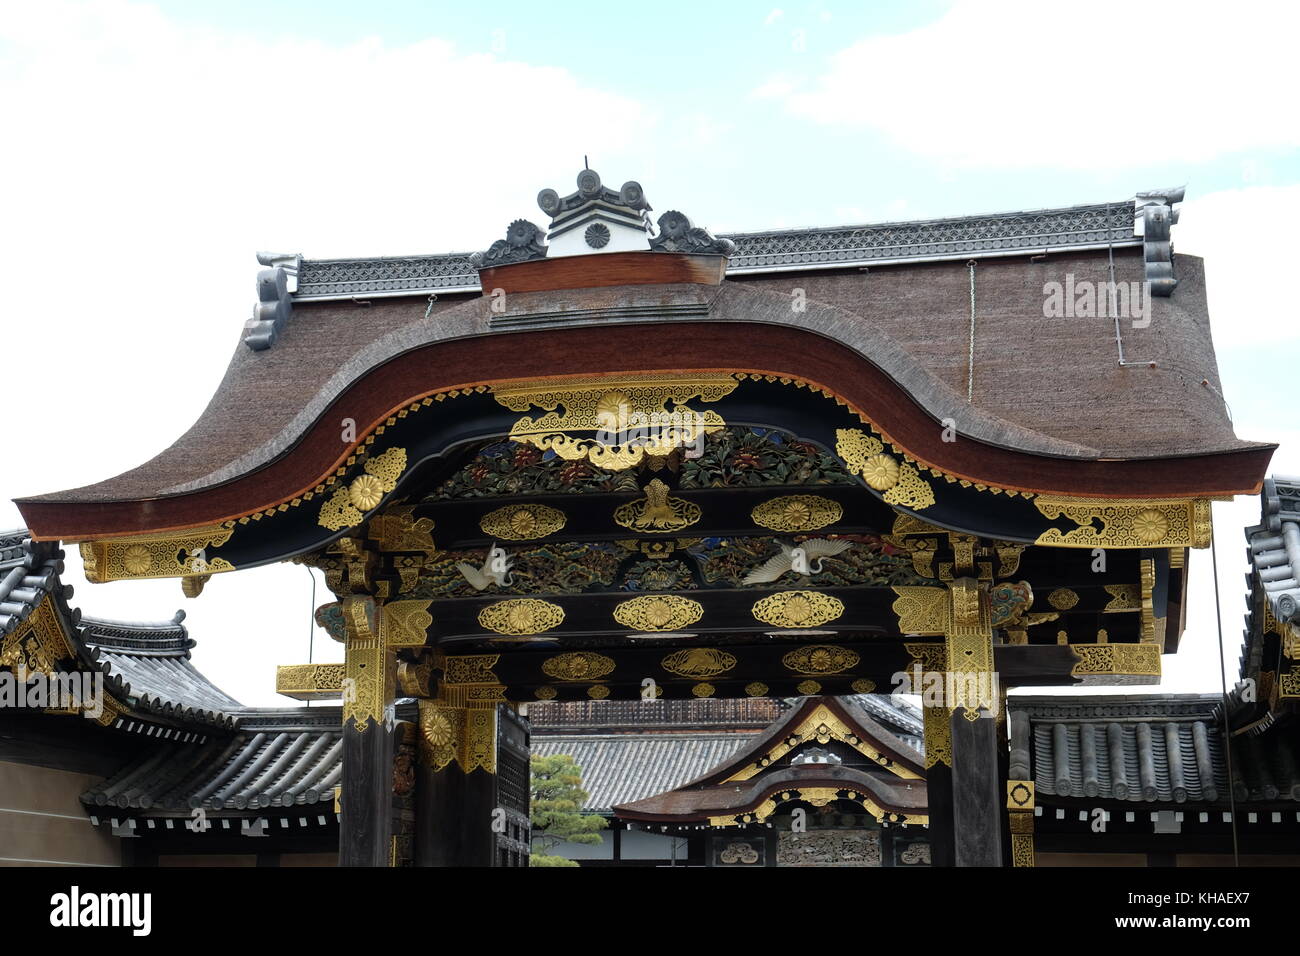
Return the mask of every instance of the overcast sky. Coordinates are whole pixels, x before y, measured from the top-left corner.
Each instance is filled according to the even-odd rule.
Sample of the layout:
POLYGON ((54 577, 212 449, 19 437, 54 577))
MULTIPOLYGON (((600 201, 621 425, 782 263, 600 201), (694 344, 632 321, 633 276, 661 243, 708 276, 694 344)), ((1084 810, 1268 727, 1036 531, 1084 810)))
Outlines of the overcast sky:
MULTIPOLYGON (((607 183, 640 180, 656 209, 679 208, 715 232, 949 216, 1128 199, 1140 190, 1186 184, 1189 194, 1174 234, 1176 250, 1206 257, 1211 314, 1226 396, 1240 437, 1281 442, 1272 470, 1300 474, 1300 321, 1284 280, 1296 269, 1300 204, 1300 131, 1293 43, 1300 32, 1300 4, 1178 2, 996 3, 629 4, 301 2, 0 2, 0 95, 7 137, 0 153, 0 265, 8 421, 0 475, 0 528, 22 523, 9 498, 88 484, 131 468, 165 448, 193 422, 218 384, 252 307, 256 249, 303 253, 309 257, 395 255, 484 249, 517 217, 538 218, 537 190, 569 191, 585 154, 607 183)), ((275 704, 273 665, 305 661, 312 629, 310 572, 292 564, 216 576, 198 600, 183 599, 178 581, 86 584, 74 546, 65 578, 88 615, 158 621, 185 607, 200 669, 246 704, 275 704)), ((1189 619, 1181 653, 1164 659, 1167 690, 1216 691, 1220 684, 1209 551, 1193 553, 1189 619)), ((1244 526, 1259 520, 1257 498, 1215 505, 1228 679, 1236 670, 1243 606, 1244 526)), ((341 660, 341 647, 318 633, 315 659, 341 660)))

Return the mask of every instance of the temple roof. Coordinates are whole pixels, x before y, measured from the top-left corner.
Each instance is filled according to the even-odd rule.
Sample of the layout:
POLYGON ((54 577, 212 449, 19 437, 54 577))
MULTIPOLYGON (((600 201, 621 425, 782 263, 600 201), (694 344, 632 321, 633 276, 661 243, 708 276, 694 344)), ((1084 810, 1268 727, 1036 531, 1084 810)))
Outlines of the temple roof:
MULTIPOLYGON (((320 482, 339 463, 317 441, 322 416, 332 405, 342 416, 350 395, 374 391, 374 377, 402 356, 430 347, 421 381, 409 383, 391 408, 433 391, 503 376, 522 378, 607 371, 603 354, 575 358, 574 336, 626 356, 622 325, 683 322, 669 338, 694 340, 709 326, 744 324, 730 335, 733 365, 797 375, 809 352, 827 349, 826 364, 852 357, 877 367, 898 390, 897 415, 922 414, 930 423, 951 419, 962 442, 1048 459, 1107 463, 1107 475, 1118 475, 1116 462, 1246 453, 1212 468, 1181 469, 1176 489, 1150 484, 1149 495, 1236 493, 1256 489, 1270 445, 1237 439, 1222 399, 1206 310, 1202 262, 1182 255, 1161 266, 1157 237, 1134 235, 1135 203, 1130 201, 912 223, 737 234, 724 282, 665 280, 655 285, 612 269, 623 285, 511 292, 505 315, 478 288, 468 256, 318 261, 266 255, 251 342, 240 342, 217 393, 191 430, 150 462, 104 482, 19 501, 39 537, 75 539, 143 531, 143 514, 78 512, 48 510, 97 503, 155 501, 161 528, 192 527, 278 506, 320 482), (1046 290, 1051 283, 1142 283, 1156 266, 1178 273, 1176 295, 1154 298, 1149 322, 1123 322, 1123 365, 1112 320, 1044 319, 1046 290), (967 366, 972 277, 975 282, 977 328, 973 369, 967 366), (202 494, 221 497, 172 513, 167 499, 202 494), (277 479, 240 485, 274 469, 277 479), (505 332, 535 335, 526 345, 505 332)), ((687 250, 716 241, 672 210, 661 219, 661 232, 681 232, 687 250)), ((1061 494, 1115 492, 1075 485, 1073 469, 1030 489, 1061 494)), ((630 256, 647 266, 690 255, 652 251, 662 234, 643 251, 584 257, 608 261, 630 256)), ((496 269, 568 268, 583 256, 538 257, 496 269)), ((989 474, 963 473, 972 480, 1023 488, 988 465, 989 474)), ((685 369, 692 359, 665 352, 657 360, 685 369)))
POLYGON ((58 577, 63 569, 63 552, 53 545, 32 542, 27 528, 0 533, 0 637, 10 634, 44 601, 47 595, 57 592, 66 599, 73 594, 72 586, 62 586, 58 577))
MULTIPOLYGON (((1295 619, 1300 625, 1300 477, 1273 476, 1265 481, 1262 496, 1261 524, 1247 528, 1245 533, 1248 543, 1247 554, 1264 592, 1269 609, 1274 617, 1285 624, 1295 619)), ((1256 579, 1248 575, 1248 585, 1253 588, 1256 579)))
POLYGON ((1221 694, 1176 696, 1016 696, 1008 699, 1012 725, 1011 779, 1023 779, 1031 773, 1040 797, 1091 798, 1140 803, 1214 803, 1227 798, 1227 770, 1222 739, 1221 694))
POLYGON ((216 686, 192 665, 190 650, 195 644, 182 624, 184 612, 179 610, 171 621, 159 623, 127 623, 82 617, 77 629, 92 658, 105 672, 108 684, 119 694, 135 698, 148 707, 163 712, 186 711, 215 720, 244 706, 216 686))
POLYGON ((99 806, 159 811, 188 811, 200 807, 214 811, 280 808, 331 803, 342 772, 342 737, 341 710, 336 707, 245 710, 239 716, 240 731, 232 736, 212 738, 200 746, 163 742, 107 779, 85 791, 81 799, 90 809, 99 806))

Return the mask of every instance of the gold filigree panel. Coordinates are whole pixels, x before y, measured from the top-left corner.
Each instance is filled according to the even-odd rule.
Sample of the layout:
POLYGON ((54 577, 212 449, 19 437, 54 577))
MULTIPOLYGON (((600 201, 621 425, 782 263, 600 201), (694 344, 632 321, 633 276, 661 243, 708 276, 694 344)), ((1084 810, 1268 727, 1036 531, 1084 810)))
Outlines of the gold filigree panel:
POLYGON ((699 602, 676 595, 664 594, 660 595, 645 595, 622 602, 614 608, 613 617, 617 622, 630 630, 644 632, 674 631, 688 626, 700 620, 703 614, 703 607, 699 602))
POLYGON ((727 424, 715 410, 698 411, 690 407, 690 402, 715 402, 737 388, 738 381, 728 373, 696 373, 687 375, 663 373, 590 380, 540 380, 498 386, 493 390, 497 402, 514 411, 525 412, 537 407, 549 413, 538 417, 524 415, 511 428, 510 438, 557 454, 567 460, 585 459, 598 467, 616 471, 639 465, 646 456, 663 457, 678 448, 693 444, 704 434, 720 431, 727 424))
POLYGON ((433 619, 429 611, 432 601, 396 601, 383 605, 382 616, 383 626, 385 630, 385 641, 389 647, 420 647, 426 644, 429 630, 433 624, 433 619))
POLYGON ((340 697, 343 693, 343 683, 345 676, 345 665, 341 663, 317 663, 311 664, 278 666, 276 674, 276 693, 298 700, 314 700, 340 697))
POLYGON ((1035 507, 1050 520, 1064 517, 1079 526, 1065 533, 1055 528, 1046 531, 1037 538, 1036 544, 1065 547, 1097 548, 1209 547, 1211 532, 1210 502, 1206 500, 1092 499, 1088 498, 1040 496, 1034 499, 1035 507))
POLYGON ((501 540, 536 540, 557 532, 565 526, 567 518, 563 511, 547 506, 533 503, 509 505, 492 511, 480 519, 480 527, 484 533, 501 540))
POLYGON ((790 495, 774 498, 755 506, 750 515, 755 524, 777 531, 788 533, 805 532, 821 529, 841 520, 843 516, 843 507, 837 502, 824 497, 812 495, 790 495))
POLYGON ((699 507, 685 500, 668 496, 668 486, 658 479, 653 479, 644 489, 645 498, 619 506, 614 513, 614 520, 620 526, 644 533, 672 533, 694 525, 700 520, 702 513, 699 507))
POLYGON ((542 671, 551 678, 562 681, 598 681, 613 671, 616 665, 614 660, 604 655, 588 651, 579 651, 560 654, 546 659, 542 664, 542 671))
POLYGON ((377 507, 385 495, 394 489, 406 466, 407 457, 405 449, 393 447, 363 464, 363 473, 347 484, 339 483, 332 495, 322 505, 318 520, 319 525, 331 531, 337 531, 360 524, 366 513, 377 507))
POLYGON ((529 635, 541 633, 553 629, 563 622, 565 615, 562 607, 546 601, 531 599, 514 599, 498 602, 483 608, 478 615, 478 623, 487 630, 506 635, 529 635))
POLYGON ((909 586, 893 586, 893 590, 898 596, 891 607, 898 618, 900 632, 904 634, 931 635, 944 635, 949 625, 950 604, 948 592, 945 588, 909 586))
POLYGON ((1071 669, 1071 676, 1078 678, 1083 684, 1095 684, 1156 683, 1161 673, 1160 646, 1155 644, 1132 644, 1109 643, 1105 644, 1080 644, 1068 645, 1079 660, 1071 669))
POLYGON ((789 670, 800 675, 823 676, 842 673, 855 667, 860 661, 860 656, 855 652, 843 647, 832 645, 810 645, 797 648, 783 656, 781 664, 789 670))
POLYGON ((661 667, 669 673, 696 680, 715 677, 733 669, 737 663, 737 658, 733 655, 717 648, 693 647, 676 651, 665 656, 661 661, 661 667))
POLYGON ((234 529, 217 526, 210 526, 185 532, 137 536, 112 540, 82 542, 79 547, 88 580, 97 583, 119 580, 193 576, 235 570, 235 566, 223 558, 207 556, 206 549, 225 545, 234 529))
POLYGON ((770 595, 756 602, 752 608, 752 615, 758 621, 782 628, 799 628, 814 627, 838 619, 844 613, 845 605, 836 598, 814 591, 787 591, 770 595))
POLYGON ((901 462, 884 452, 884 446, 880 440, 858 429, 837 429, 836 452, 849 471, 860 476, 874 490, 882 493, 882 498, 886 503, 914 511, 924 509, 936 504, 933 489, 920 475, 916 468, 905 460, 901 462))

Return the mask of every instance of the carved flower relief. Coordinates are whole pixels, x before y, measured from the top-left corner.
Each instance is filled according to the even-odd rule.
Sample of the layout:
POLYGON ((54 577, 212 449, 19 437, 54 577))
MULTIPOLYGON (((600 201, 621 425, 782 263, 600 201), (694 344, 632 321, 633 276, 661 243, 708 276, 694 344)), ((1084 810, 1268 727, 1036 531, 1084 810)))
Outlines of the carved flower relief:
POLYGON ((128 574, 139 575, 146 573, 152 567, 152 557, 148 549, 142 545, 132 545, 126 549, 123 555, 123 565, 128 574))
POLYGON ((746 685, 745 690, 746 694, 751 697, 762 697, 767 695, 769 689, 767 685, 761 682, 753 682, 746 685))
POLYGON ((1164 539, 1168 534, 1170 526, 1167 517, 1159 511, 1152 509, 1141 512, 1134 520, 1134 530, 1140 540, 1151 543, 1164 539))
POLYGON ((454 731, 448 718, 442 713, 435 712, 426 717, 424 728, 426 738, 431 745, 440 748, 451 745, 454 741, 454 731))
POLYGON ((543 672, 553 678, 564 681, 596 681, 608 675, 615 667, 615 662, 611 658, 592 652, 569 652, 549 658, 542 663, 543 672))
POLYGON ((349 497, 352 504, 359 510, 363 512, 369 511, 378 506, 384 495, 384 486, 381 480, 372 474, 362 474, 355 479, 350 486, 349 497))
POLYGON ((898 482, 900 471, 899 463, 889 455, 881 453, 868 458, 863 465, 862 476, 869 486, 875 490, 882 491, 890 489, 898 482))

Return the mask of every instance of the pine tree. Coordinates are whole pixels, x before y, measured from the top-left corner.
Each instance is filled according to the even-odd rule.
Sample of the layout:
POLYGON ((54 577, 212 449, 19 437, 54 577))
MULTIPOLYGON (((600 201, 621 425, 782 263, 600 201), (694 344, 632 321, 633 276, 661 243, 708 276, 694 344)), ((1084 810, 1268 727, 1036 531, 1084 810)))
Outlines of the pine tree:
POLYGON ((578 866, 575 862, 548 852, 564 842, 598 846, 603 840, 599 832, 605 829, 605 820, 599 816, 580 812, 588 796, 581 786, 581 769, 570 755, 559 754, 549 757, 533 757, 531 764, 531 820, 534 851, 530 858, 529 866, 578 866))

